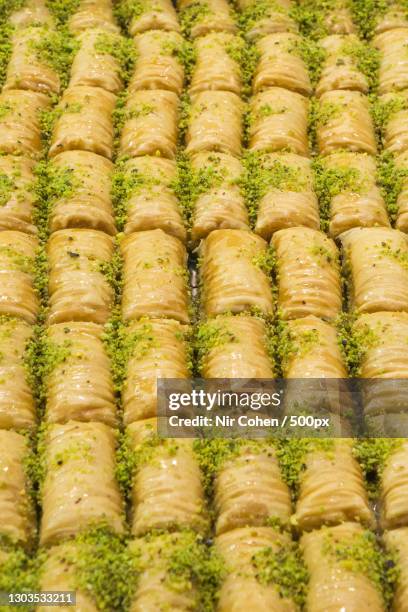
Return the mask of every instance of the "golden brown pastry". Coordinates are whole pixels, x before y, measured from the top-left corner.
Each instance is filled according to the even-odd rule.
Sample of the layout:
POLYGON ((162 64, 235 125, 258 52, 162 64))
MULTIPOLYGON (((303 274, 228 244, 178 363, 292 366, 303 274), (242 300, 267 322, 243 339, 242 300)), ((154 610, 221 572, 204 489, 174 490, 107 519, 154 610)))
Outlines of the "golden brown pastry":
POLYGON ((288 151, 305 156, 309 156, 309 150, 307 133, 308 115, 308 100, 299 94, 282 88, 272 87, 252 97, 250 104, 249 127, 249 148, 253 150, 276 151, 288 151))
POLYGON ((126 234, 140 231, 160 229, 185 243, 187 234, 177 197, 174 190, 174 185, 177 178, 177 167, 175 161, 153 156, 142 156, 127 160, 119 170, 120 177, 116 177, 124 187, 125 196, 120 190, 119 205, 125 206, 125 223, 124 230, 126 234))
POLYGON ((320 176, 322 197, 328 199, 329 234, 335 239, 344 232, 355 227, 371 227, 378 226, 389 227, 390 225, 384 201, 376 179, 377 175, 377 168, 375 159, 366 153, 358 153, 343 151, 320 158, 321 172, 320 176))
POLYGON ((227 32, 213 32, 204 36, 197 38, 195 42, 195 49, 197 56, 196 62, 193 71, 189 92, 193 95, 202 91, 214 90, 223 91, 229 91, 240 96, 242 87, 241 68, 239 61, 237 61, 244 49, 245 43, 242 38, 227 32))
POLYGON ((58 74, 52 64, 52 62, 48 62, 43 59, 42 48, 47 49, 47 45, 52 45, 54 32, 47 27, 29 27, 15 31, 12 38, 12 53, 7 67, 6 80, 4 86, 4 90, 29 90, 49 94, 58 94, 60 90, 60 80, 58 74))
POLYGON ((113 290, 109 280, 109 274, 114 245, 111 237, 101 231, 82 229, 69 229, 56 231, 50 237, 48 244, 49 282, 49 305, 48 324, 76 321, 92 322, 102 324, 108 320, 113 303, 113 290))
POLYGON ((285 378, 299 379, 304 378, 346 378, 347 374, 344 362, 340 351, 335 327, 313 315, 309 315, 298 319, 289 320, 283 334, 283 339, 288 345, 290 350, 282 357, 282 366, 285 378))
POLYGON ((145 90, 136 91, 128 97, 125 109, 125 122, 121 134, 119 152, 121 156, 137 157, 146 155, 161 156, 170 159, 175 159, 177 143, 177 128, 179 99, 175 92, 164 90, 145 90))
POLYGON ((266 3, 262 0, 238 0, 237 4, 242 14, 242 19, 246 37, 251 40, 260 37, 278 32, 297 32, 298 28, 296 23, 290 14, 293 4, 292 0, 268 0, 266 3))
POLYGON ((189 330, 186 326, 172 319, 153 319, 143 318, 129 324, 124 331, 124 345, 128 347, 129 357, 127 364, 122 396, 123 409, 124 413, 123 417, 125 426, 141 419, 157 417, 157 380, 166 378, 179 379, 188 378, 190 373, 189 368, 187 343, 189 330))
POLYGON ((235 33, 238 29, 233 9, 227 0, 178 0, 177 7, 179 10, 181 24, 186 34, 193 38, 197 38, 205 35, 211 32, 230 32, 235 33))
POLYGON ((114 20, 112 8, 112 0, 79 0, 78 8, 70 18, 68 23, 70 31, 76 34, 93 28, 102 28, 109 32, 119 32, 119 29, 114 20))
POLYGON ((47 95, 42 93, 22 90, 6 90, 0 96, 0 154, 6 154, 25 155, 37 158, 40 156, 42 147, 40 118, 41 112, 45 110, 50 105, 50 100, 47 95))
POLYGON ((192 96, 191 108, 186 136, 186 153, 191 154, 196 154, 203 151, 208 151, 226 153, 239 157, 241 153, 242 127, 242 118, 244 107, 242 100, 234 93, 227 91, 204 91, 192 96))
POLYGON ((321 232, 303 227, 296 227, 288 229, 280 230, 273 235, 272 244, 276 251, 277 261, 278 287, 278 303, 283 319, 295 319, 309 315, 314 315, 323 319, 334 319, 340 311, 342 303, 340 273, 337 248, 334 242, 321 232))
POLYGON ((304 226, 319 230, 319 216, 318 201, 313 186, 314 179, 310 160, 294 153, 267 153, 261 155, 256 159, 260 174, 260 180, 258 184, 259 198, 255 232, 268 241, 275 231, 289 227, 304 226))
POLYGON ((179 56, 182 52, 184 41, 180 34, 175 31, 152 30, 141 33, 135 37, 134 42, 137 56, 135 69, 128 86, 130 95, 139 90, 168 90, 178 95, 182 93, 184 81, 184 69, 179 56))
POLYGON ((121 65, 115 54, 115 50, 119 51, 123 44, 123 40, 121 36, 113 32, 108 32, 102 28, 85 29, 78 37, 79 49, 76 54, 71 67, 69 87, 80 86, 97 87, 113 93, 117 94, 121 91, 123 84, 121 76, 121 65))
POLYGON ((217 518, 215 528, 217 535, 247 526, 255 527, 268 525, 268 521, 275 521, 279 524, 286 525, 289 521, 291 510, 291 502, 289 489, 282 479, 279 466, 273 446, 269 442, 249 443, 237 446, 237 452, 224 462, 216 475, 214 501, 217 518))
POLYGON ((348 439, 336 439, 328 449, 311 446, 304 459, 305 467, 300 480, 300 491, 296 506, 296 511, 292 519, 293 524, 301 531, 308 531, 319 528, 325 525, 336 525, 348 521, 354 521, 374 527, 375 523, 365 490, 363 476, 359 465, 353 455, 352 441, 348 439))
POLYGON ((379 84, 378 91, 381 94, 402 90, 408 88, 408 58, 405 57, 407 28, 403 27, 401 28, 394 28, 383 32, 374 38, 373 44, 380 52, 379 84))
MULTIPOLYGON (((408 182, 407 177, 403 178, 400 192, 397 198, 397 216, 395 225, 396 229, 408 234, 408 182)), ((404 171, 408 171, 408 150, 395 157, 395 167, 404 171)))
POLYGON ((103 327, 94 323, 82 322, 52 324, 47 328, 45 346, 48 353, 54 356, 54 360, 50 364, 46 364, 48 374, 45 378, 46 410, 45 419, 52 423, 65 423, 70 420, 83 421, 102 422, 113 427, 117 424, 113 384, 109 359, 104 346, 102 337, 103 327))
POLYGON ((30 545, 35 537, 35 514, 29 491, 29 484, 25 469, 25 462, 29 452, 28 441, 26 437, 12 431, 6 431, 0 430, 0 444, 1 448, 0 461, 0 508, 1 516, 0 535, 6 538, 16 546, 21 545, 30 545))
POLYGON ((2 155, 0 158, 0 179, 2 188, 0 198, 0 230, 12 230, 21 231, 30 234, 36 234, 37 230, 33 219, 35 200, 34 186, 35 182, 34 168, 35 164, 33 160, 25 156, 2 155))
POLYGON ((270 279, 263 269, 267 255, 267 243, 257 235, 243 230, 214 230, 203 242, 201 248, 201 277, 203 285, 202 296, 202 302, 204 313, 208 316, 227 313, 237 313, 253 309, 265 315, 273 314, 273 302, 270 279))
POLYGON ((270 34, 259 39, 256 46, 259 56, 259 60, 254 75, 252 83, 253 92, 257 93, 271 87, 280 87, 297 92, 303 95, 311 95, 312 89, 307 67, 300 53, 301 38, 297 34, 280 32, 278 33, 270 34))
POLYGON ((384 529, 392 529, 408 526, 407 498, 408 494, 408 471, 407 467, 408 449, 408 444, 406 440, 401 440, 394 451, 390 454, 385 463, 381 478, 381 527, 384 529))
POLYGON ((326 91, 320 98, 317 116, 317 145, 321 154, 326 155, 341 150, 364 152, 375 155, 377 150, 375 136, 369 106, 368 98, 358 91, 336 91, 326 91))
MULTIPOLYGON (((47 555, 41 570, 40 586, 42 591, 75 591, 75 607, 84 612, 98 612, 98 607, 92 595, 92 588, 78 588, 78 579, 81 575, 81 571, 86 570, 81 563, 81 556, 86 549, 86 545, 79 545, 74 539, 52 547, 47 551, 47 555)), ((36 607, 36 612, 47 612, 48 605, 36 607)), ((63 612, 67 605, 55 606, 55 612, 63 612)), ((93 554, 97 554, 96 550, 93 554)))
POLYGON ((177 239, 165 233, 160 229, 135 233, 125 237, 121 245, 124 260, 123 277, 122 315, 125 320, 133 320, 145 316, 161 318, 170 318, 185 323, 189 322, 187 280, 187 255, 184 245, 177 239))
MULTIPOLYGON (((245 527, 224 533, 216 538, 215 545, 224 562, 226 570, 225 579, 220 589, 217 612, 245 612, 245 610, 262 610, 266 612, 296 612, 299 608, 290 596, 290 589, 284 590, 274 577, 274 573, 268 571, 268 557, 270 557, 270 569, 279 564, 279 560, 291 549, 291 542, 288 534, 279 532, 269 527, 245 527), (261 580, 259 568, 265 565, 266 580, 261 580)), ((296 572, 293 556, 289 561, 296 572)))
POLYGON ((15 231, 1 231, 0 236, 0 315, 6 315, 20 318, 31 324, 35 323, 39 309, 39 302, 36 290, 34 286, 35 267, 38 243, 34 236, 15 231))
POLYGON ((232 316, 228 315, 219 315, 215 318, 202 322, 199 326, 197 332, 197 340, 199 347, 199 365, 201 375, 205 378, 242 378, 246 379, 257 378, 269 379, 274 377, 273 364, 267 348, 268 336, 267 324, 261 319, 247 315, 232 316), (208 345, 206 338, 211 339, 208 345))
POLYGON ((112 114, 116 100, 116 96, 110 92, 98 87, 80 86, 75 86, 67 88, 58 106, 60 114, 54 127, 49 154, 50 158, 64 151, 73 150, 81 150, 95 153, 111 159, 113 143, 113 133, 112 114))
POLYGON ((9 18, 9 23, 17 29, 21 27, 21 29, 35 25, 48 26, 52 27, 54 24, 53 19, 47 5, 46 0, 26 0, 21 8, 15 11, 13 11, 9 18))
POLYGON ((180 612, 187 612, 201 608, 203 596, 208 600, 209 593, 200 589, 202 581, 206 587, 211 579, 211 570, 206 562, 208 558, 205 544, 200 536, 188 531, 170 533, 160 533, 135 539, 129 543, 129 552, 134 555, 138 565, 139 571, 136 588, 129 608, 130 612, 140 612, 150 610, 176 610, 180 612), (185 564, 178 562, 184 555, 188 550, 189 562, 185 564))
POLYGON ((49 168, 49 186, 51 194, 51 206, 49 222, 51 233, 61 229, 76 228, 83 228, 101 230, 113 236, 116 232, 111 199, 111 185, 113 165, 108 159, 90 152, 73 150, 61 153, 52 158, 49 168), (61 181, 65 188, 60 189, 61 181))
POLYGON ((376 549, 374 534, 363 529, 358 523, 347 522, 335 527, 321 529, 304 534, 301 539, 301 546, 310 576, 306 605, 307 612, 326 612, 330 610, 360 610, 363 602, 366 610, 374 612, 385 612, 385 606, 379 586, 372 580, 373 576, 379 579, 376 568, 375 555, 381 554, 376 549), (367 562, 359 563, 360 558, 367 559, 367 562))
POLYGON ((41 545, 56 544, 85 530, 99 523, 108 525, 115 533, 123 533, 124 528, 122 499, 114 475, 116 438, 114 430, 102 423, 85 423, 70 421, 62 425, 50 425, 47 431, 45 441, 45 478, 42 488, 42 518, 40 538, 41 545))
POLYGON ((243 173, 243 168, 241 162, 230 154, 203 151, 192 156, 191 163, 193 174, 193 181, 198 184, 198 194, 193 205, 191 236, 194 243, 205 237, 212 231, 218 229, 249 229, 248 215, 243 195, 239 183, 243 173))
POLYGON ((359 40, 357 36, 353 34, 347 35, 330 35, 321 40, 319 44, 325 52, 325 58, 319 80, 316 87, 316 94, 319 98, 324 92, 335 90, 350 90, 359 91, 365 94, 368 93, 369 83, 366 76, 359 68, 359 63, 358 59, 364 51, 364 43, 359 40))
POLYGON ((400 231, 386 228, 355 228, 342 234, 341 240, 345 253, 346 260, 350 268, 350 277, 351 281, 350 296, 352 306, 360 313, 365 313, 383 311, 408 311, 408 270, 406 264, 406 258, 408 254, 408 237, 400 231))
POLYGON ((130 4, 132 16, 128 27, 129 35, 134 36, 139 33, 154 30, 174 31, 179 32, 180 28, 177 18, 176 12, 171 0, 131 0, 130 4))
POLYGON ((0 428, 20 430, 31 428, 36 424, 36 410, 31 383, 28 376, 26 359, 27 355, 26 351, 32 338, 33 328, 26 322, 6 316, 0 318, 0 428))
POLYGON ((408 561, 407 557, 408 545, 408 530, 406 527, 386 532, 384 535, 384 541, 388 551, 394 556, 395 555, 398 574, 393 602, 393 609, 396 612, 406 612, 407 608, 408 586, 408 561))
POLYGON ((151 452, 145 453, 146 460, 139 461, 133 481, 131 494, 132 508, 132 535, 142 535, 156 529, 191 529, 200 533, 205 532, 207 525, 207 519, 205 511, 205 502, 199 466, 192 447, 192 440, 184 439, 160 439, 147 434, 144 421, 130 425, 127 430, 133 450, 143 453, 143 444, 151 447, 151 452))
POLYGON ((384 116, 385 120, 383 127, 382 125, 383 132, 382 136, 384 149, 394 154, 398 155, 405 152, 408 148, 408 90, 384 94, 379 97, 380 106, 385 110, 384 116))

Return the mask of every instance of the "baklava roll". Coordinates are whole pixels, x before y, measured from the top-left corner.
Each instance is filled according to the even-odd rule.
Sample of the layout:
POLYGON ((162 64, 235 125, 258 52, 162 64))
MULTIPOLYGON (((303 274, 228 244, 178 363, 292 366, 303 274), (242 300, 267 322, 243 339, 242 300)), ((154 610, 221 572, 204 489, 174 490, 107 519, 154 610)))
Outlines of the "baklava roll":
POLYGON ((52 324, 47 328, 44 346, 46 358, 45 369, 46 421, 53 423, 65 423, 70 420, 83 421, 101 422, 114 427, 117 421, 112 377, 110 369, 110 362, 102 340, 103 327, 94 323, 82 322, 52 324), (48 365, 47 354, 53 357, 48 365))
POLYGON ((394 451, 386 459, 381 478, 381 517, 380 521, 382 529, 392 529, 408 526, 408 510, 407 506, 408 494, 408 444, 407 440, 401 440, 394 451))
POLYGON ((377 168, 375 158, 365 153, 356 153, 346 151, 335 153, 319 159, 317 172, 317 178, 323 203, 327 202, 329 222, 329 233, 335 239, 342 233, 354 227, 371 227, 378 226, 389 227, 390 225, 384 200, 377 182, 377 168))
POLYGON ((397 28, 386 31, 376 36, 373 41, 373 45, 379 50, 380 54, 379 80, 378 93, 381 94, 403 90, 408 87, 408 59, 405 54, 406 49, 407 27, 397 28))
POLYGON ((395 93, 389 93, 379 97, 380 107, 380 111, 384 116, 385 120, 382 129, 383 148, 387 151, 398 155, 408 150, 408 90, 395 93))
MULTIPOLYGON (((128 612, 140 612, 150 610, 176 610, 180 612, 188 612, 194 610, 200 610, 202 602, 201 581, 208 581, 206 587, 211 579, 208 562, 208 553, 202 539, 192 532, 185 531, 172 533, 159 533, 143 538, 138 538, 129 542, 129 550, 136 558, 139 571, 136 589, 128 612), (185 563, 179 561, 188 550, 189 561, 185 563)), ((210 601, 206 592, 206 603, 210 601)), ((214 585, 216 588, 216 574, 214 585)))
POLYGON ((363 315, 358 318, 353 327, 353 335, 360 354, 358 374, 365 379, 370 379, 363 385, 363 408, 367 423, 380 428, 390 430, 390 426, 394 431, 399 433, 396 413, 400 412, 404 413, 406 408, 407 386, 403 379, 408 378, 408 313, 402 312, 379 312, 363 315))
POLYGON ((40 27, 36 26, 15 31, 11 41, 12 51, 7 70, 4 90, 29 90, 46 94, 58 94, 60 90, 60 81, 59 76, 52 64, 52 53, 57 53, 53 48, 54 41, 52 37, 58 37, 57 33, 47 27, 40 27), (51 61, 43 60, 44 50, 50 48, 51 61))
POLYGON ((15 11, 13 11, 9 18, 9 23, 17 29, 23 29, 32 26, 47 26, 51 27, 55 24, 48 8, 46 0, 26 0, 21 8, 15 11))
POLYGON ((80 0, 77 4, 77 8, 74 13, 70 18, 68 23, 70 31, 76 34, 94 28, 101 28, 110 32, 119 32, 119 28, 115 23, 112 7, 112 0, 80 0))
POLYGON ((361 42, 355 34, 349 35, 330 35, 318 42, 325 53, 325 57, 319 81, 316 86, 316 94, 319 98, 323 93, 334 90, 348 90, 359 91, 365 94, 369 91, 369 83, 367 78, 363 72, 359 69, 359 57, 364 51, 365 43, 361 42))
POLYGON ((260 237, 250 232, 242 230, 214 230, 203 242, 201 248, 201 277, 203 285, 202 298, 204 312, 208 316, 227 313, 237 313, 253 309, 265 315, 271 315, 273 311, 273 300, 270 280, 267 273, 263 270, 268 253, 267 243, 260 237))
POLYGON ((131 17, 128 27, 129 35, 134 36, 140 33, 152 30, 159 30, 180 32, 180 27, 178 22, 175 8, 170 0, 154 0, 154 3, 149 0, 129 0, 129 5, 131 17))
POLYGON ((176 153, 178 129, 177 125, 178 117, 179 98, 174 92, 165 90, 145 90, 136 91, 128 97, 125 109, 125 122, 121 133, 119 151, 120 156, 138 157, 146 155, 159 156, 170 159, 175 159, 176 153))
POLYGON ((240 95, 242 90, 241 67, 239 60, 240 56, 243 52, 246 43, 242 38, 227 32, 214 32, 198 38, 195 42, 195 50, 197 55, 196 62, 193 71, 189 92, 193 95, 203 91, 213 90, 224 91, 228 91, 240 95))
POLYGON ((215 153, 203 151, 191 157, 191 164, 193 175, 193 183, 198 185, 198 194, 193 204, 191 235, 193 242, 197 242, 205 237, 215 229, 249 229, 248 215, 243 195, 239 184, 243 174, 243 168, 241 162, 230 154, 222 153, 215 153))
POLYGON ((27 373, 26 352, 33 333, 33 328, 26 322, 8 317, 0 317, 0 429, 10 429, 21 430, 31 428, 36 424, 36 412, 33 394, 27 373))
POLYGON ((128 360, 126 364, 125 376, 122 393, 123 417, 125 425, 141 420, 157 416, 157 381, 164 378, 179 379, 187 379, 190 374, 188 348, 188 339, 189 329, 184 325, 172 319, 144 319, 132 322, 124 329, 124 344, 127 348, 128 360))
POLYGON ((6 154, 25 155, 37 158, 41 155, 42 146, 40 117, 42 112, 48 108, 50 103, 50 99, 46 94, 24 90, 8 90, 0 94, 0 154, 6 154))
POLYGON ((246 37, 250 40, 270 34, 281 32, 298 32, 297 24, 290 14, 290 11, 293 6, 292 0, 255 0, 238 0, 237 4, 241 12, 241 19, 246 37))
POLYGON ((81 150, 95 153, 111 159, 113 144, 113 131, 112 114, 116 101, 116 96, 112 93, 98 87, 76 86, 67 88, 57 108, 61 113, 54 126, 49 153, 49 157, 53 157, 59 153, 70 150, 81 150))
POLYGON ((397 576, 392 607, 395 612, 406 612, 406 608, 408 599, 408 528, 402 528, 386 532, 383 537, 387 550, 395 560, 397 571, 397 576))
POLYGON ((407 16, 403 2, 399 0, 389 0, 383 5, 381 5, 381 9, 378 15, 376 15, 376 22, 374 30, 374 34, 379 34, 388 30, 391 30, 399 28, 408 27, 408 23, 407 16))
POLYGON ((300 589, 299 581, 305 578, 304 571, 299 570, 300 563, 288 534, 279 532, 270 527, 245 527, 224 533, 216 538, 215 545, 224 562, 226 570, 226 575, 220 590, 217 608, 217 612, 245 612, 245 610, 263 610, 267 612, 295 612, 300 609, 291 596, 291 588, 283 589, 275 572, 284 559, 288 561, 296 576, 297 585, 300 589), (263 573, 266 579, 260 578, 263 573))
POLYGON ((267 35, 263 37, 257 42, 256 47, 259 54, 259 58, 252 82, 252 87, 255 94, 266 89, 273 87, 280 87, 297 92, 303 95, 311 95, 312 89, 307 66, 302 58, 300 52, 301 38, 298 34, 281 32, 267 35))
POLYGON ((110 160, 90 152, 73 150, 61 153, 52 158, 48 170, 48 183, 50 198, 50 209, 49 226, 51 233, 61 229, 76 228, 84 228, 104 231, 113 236, 116 231, 113 213, 111 195, 111 184, 113 165, 110 160))
POLYGON ((310 577, 306 602, 306 609, 310 612, 326 612, 330 610, 360 610, 363 601, 366 609, 375 612, 384 612, 386 608, 383 600, 377 559, 380 553, 376 546, 374 534, 363 529, 358 523, 347 522, 340 525, 311 532, 303 535, 300 542, 306 564, 310 577))
POLYGON ((353 22, 353 8, 350 0, 339 0, 336 2, 330 2, 318 8, 313 3, 311 4, 312 10, 317 10, 322 12, 321 17, 322 17, 323 25, 328 34, 340 34, 340 35, 357 33, 357 29, 353 22))
POLYGON ((179 10, 181 24, 185 34, 193 38, 197 38, 213 32, 230 32, 234 33, 238 31, 235 15, 232 7, 227 0, 178 0, 177 7, 179 10))
POLYGON ((45 436, 45 477, 42 487, 42 520, 40 538, 40 545, 53 545, 73 536, 99 523, 107 526, 120 535, 124 530, 123 502, 115 478, 115 459, 116 435, 114 430, 102 423, 86 423, 70 421, 62 425, 50 425, 45 436))
POLYGON ((258 204, 257 219, 254 231, 266 240, 270 239, 275 231, 291 227, 304 226, 314 229, 319 229, 319 211, 317 197, 313 187, 313 174, 310 160, 293 153, 269 153, 259 155, 258 166, 262 181, 258 186, 260 197, 258 204))
POLYGON ((4 537, 15 545, 30 546, 35 536, 35 514, 29 490, 30 484, 26 474, 25 463, 30 452, 28 445, 28 439, 23 435, 10 431, 0 430, 0 510, 1 516, 0 537, 4 537))
POLYGON ((132 535, 144 535, 153 530, 190 529, 200 533, 205 532, 208 525, 205 509, 205 502, 200 469, 194 453, 192 439, 161 439, 146 433, 144 422, 132 423, 127 429, 133 449, 138 454, 139 458, 133 480, 131 493, 132 509, 132 535))
POLYGON ((97 87, 117 95, 123 87, 123 82, 121 76, 121 64, 116 55, 120 50, 124 40, 120 35, 113 32, 108 32, 102 28, 84 30, 78 37, 79 49, 76 54, 71 67, 69 86, 72 87, 76 86, 97 87))
POLYGON ((250 102, 249 125, 249 146, 250 150, 280 151, 284 150, 308 157, 309 149, 307 132, 308 118, 308 100, 299 94, 282 88, 273 87, 254 96, 250 102))
POLYGON ((262 319, 246 315, 233 316, 229 315, 219 315, 200 324, 197 331, 197 341, 199 348, 199 364, 200 374, 205 378, 236 378, 253 379, 251 378, 269 379, 274 377, 273 364, 268 352, 268 327, 262 319), (210 344, 206 343, 206 338, 211 338, 210 344))
MULTIPOLYGON (((83 544, 79 545, 75 540, 58 545, 52 546, 48 551, 41 569, 40 582, 41 591, 62 592, 71 591, 75 591, 75 608, 84 612, 99 612, 99 608, 93 596, 93 585, 87 584, 87 588, 78 587, 78 583, 81 576, 81 570, 86 570, 81 562, 81 554, 86 550, 87 546, 83 544)), ((47 612, 49 606, 45 605, 36 607, 36 612, 47 612)), ((63 612, 68 604, 63 605, 56 607, 54 603, 55 612, 63 612)), ((92 556, 92 550, 86 552, 92 556)), ((95 550, 93 554, 97 555, 99 551, 95 550)))
POLYGON ((192 97, 191 109, 186 136, 186 152, 191 155, 204 151, 221 152, 239 157, 241 153, 242 127, 244 104, 239 96, 228 91, 204 91, 192 97))
POLYGON ((336 525, 348 521, 357 522, 374 527, 375 523, 373 514, 370 509, 361 469, 357 461, 353 456, 352 441, 348 439, 337 439, 328 447, 319 448, 319 442, 314 448, 313 441, 303 461, 304 469, 300 479, 300 490, 295 513, 291 520, 299 531, 308 531, 318 529, 324 525, 336 525))
POLYGON ((109 281, 109 275, 114 246, 112 238, 104 233, 94 230, 74 229, 72 230, 60 230, 52 234, 48 242, 49 282, 49 307, 48 320, 49 324, 73 321, 92 322, 102 324, 108 320, 113 303, 114 296, 113 289, 109 281))
POLYGON ((183 323, 188 323, 189 319, 188 307, 189 303, 187 284, 187 255, 184 245, 177 239, 165 233, 160 229, 135 233, 125 237, 121 245, 124 260, 123 275, 124 282, 122 304, 122 315, 125 320, 139 319, 144 316, 174 319, 183 323))
POLYGON ((24 156, 1 155, 0 158, 0 178, 2 187, 0 198, 0 230, 12 230, 21 231, 30 234, 36 234, 37 232, 33 217, 35 202, 34 186, 36 181, 34 173, 34 168, 35 164, 33 160, 24 156))
POLYGON ((340 235, 350 273, 351 284, 350 291, 350 299, 352 307, 360 313, 366 313, 382 311, 408 311, 408 271, 405 260, 408 256, 408 236, 399 231, 386 228, 355 228, 340 235))
POLYGON ((298 319, 289 320, 283 331, 283 336, 281 340, 283 347, 287 346, 290 349, 281 355, 284 377, 297 379, 308 378, 315 379, 332 378, 339 379, 347 377, 347 373, 342 355, 339 348, 337 335, 335 327, 313 315, 309 315, 298 319))
POLYGON ((31 324, 35 323, 39 309, 39 302, 36 290, 34 286, 35 266, 35 260, 37 253, 38 242, 34 236, 15 231, 1 231, 0 236, 0 315, 14 316, 22 319, 31 324))
POLYGON ((402 312, 378 312, 360 316, 354 324, 354 330, 362 352, 361 373, 362 378, 388 378, 393 379, 408 378, 408 313, 402 312))
POLYGON ((288 525, 291 513, 291 501, 289 489, 282 479, 279 466, 273 446, 269 442, 249 443, 238 444, 237 448, 232 457, 224 462, 217 473, 214 486, 214 501, 216 516, 215 530, 217 535, 240 528, 249 526, 253 527, 264 526, 272 522, 281 525, 288 525))
POLYGON ((182 36, 178 32, 172 31, 153 30, 141 33, 135 37, 134 42, 136 53, 136 62, 135 69, 129 83, 128 90, 130 95, 139 90, 168 90, 178 95, 182 93, 184 81, 184 68, 180 58, 184 43, 182 36))
POLYGON ((177 176, 177 167, 175 161, 153 156, 141 156, 126 161, 114 179, 121 185, 118 204, 125 207, 125 217, 124 232, 128 234, 148 230, 160 229, 184 242, 186 241, 186 231, 177 197, 174 190, 174 186, 177 176))
POLYGON ((338 249, 333 241, 324 234, 318 231, 302 227, 283 229, 275 233, 272 239, 272 245, 276 251, 277 261, 278 291, 278 303, 283 319, 295 319, 310 315, 329 320, 334 319, 340 313, 342 304, 341 286, 338 249))
POLYGON ((407 175, 402 180, 401 189, 398 195, 396 205, 397 203, 396 224, 395 222, 395 228, 405 233, 408 233, 408 150, 397 156, 394 161, 396 169, 401 171, 407 175))
POLYGON ((317 132, 317 143, 319 151, 323 156, 340 150, 360 152, 365 152, 375 156, 377 148, 368 98, 358 91, 326 91, 320 98, 318 107, 316 124, 317 132))

